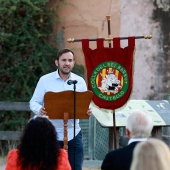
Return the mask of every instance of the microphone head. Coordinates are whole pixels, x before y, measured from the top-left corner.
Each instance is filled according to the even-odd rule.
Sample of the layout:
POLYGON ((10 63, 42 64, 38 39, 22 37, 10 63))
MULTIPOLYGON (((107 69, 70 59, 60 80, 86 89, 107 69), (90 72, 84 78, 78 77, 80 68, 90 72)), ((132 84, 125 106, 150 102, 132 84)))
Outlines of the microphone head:
POLYGON ((77 84, 78 81, 77 80, 73 80, 73 84, 77 84))
POLYGON ((71 80, 67 81, 68 86, 69 85, 78 83, 77 82, 77 80, 71 80))
POLYGON ((68 83, 66 84, 71 85, 72 84, 72 80, 70 80, 66 82, 68 83))

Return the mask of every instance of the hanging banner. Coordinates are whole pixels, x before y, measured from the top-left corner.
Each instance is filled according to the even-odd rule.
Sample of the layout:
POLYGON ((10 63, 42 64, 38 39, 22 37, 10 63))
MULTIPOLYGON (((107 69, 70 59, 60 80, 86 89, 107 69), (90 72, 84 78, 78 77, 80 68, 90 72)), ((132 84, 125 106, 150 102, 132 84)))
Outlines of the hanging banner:
POLYGON ((89 90, 93 91, 94 95, 92 100, 97 106, 101 108, 110 109, 114 110, 124 105, 128 100, 132 90, 133 76, 133 60, 135 45, 135 37, 128 37, 128 46, 124 48, 120 48, 120 38, 113 38, 113 48, 104 47, 104 39, 97 39, 97 48, 93 50, 89 48, 89 39, 82 39, 82 48, 84 53, 86 66, 87 70, 88 88, 89 90))

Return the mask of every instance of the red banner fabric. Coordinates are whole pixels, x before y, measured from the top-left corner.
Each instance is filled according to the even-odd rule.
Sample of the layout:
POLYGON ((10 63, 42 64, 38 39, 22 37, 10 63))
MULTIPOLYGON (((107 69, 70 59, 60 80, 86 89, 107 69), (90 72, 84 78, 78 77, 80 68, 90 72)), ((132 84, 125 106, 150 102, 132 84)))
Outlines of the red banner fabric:
POLYGON ((128 100, 131 93, 133 80, 133 60, 135 45, 135 37, 128 37, 128 46, 124 48, 120 48, 120 38, 113 38, 113 44, 114 44, 113 48, 104 47, 104 39, 97 39, 97 48, 93 50, 89 48, 89 39, 82 39, 82 48, 84 53, 86 66, 87 70, 88 88, 89 90, 93 91, 94 95, 92 100, 97 106, 101 108, 110 109, 114 110, 124 105, 128 100))

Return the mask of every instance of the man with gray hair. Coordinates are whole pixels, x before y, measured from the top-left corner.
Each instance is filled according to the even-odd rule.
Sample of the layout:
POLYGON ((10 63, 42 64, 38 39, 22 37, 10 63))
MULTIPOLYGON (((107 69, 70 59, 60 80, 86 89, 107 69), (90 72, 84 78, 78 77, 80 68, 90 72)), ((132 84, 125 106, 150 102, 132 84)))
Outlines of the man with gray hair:
POLYGON ((131 163, 132 159, 133 151, 137 143, 141 141, 146 141, 149 137, 153 128, 153 123, 150 117, 149 117, 142 111, 137 110, 130 114, 131 115, 127 118, 126 125, 126 134, 129 139, 128 145, 122 148, 118 149, 112 151, 107 154, 106 155, 103 161, 101 168, 103 170, 129 170, 130 168, 131 163))

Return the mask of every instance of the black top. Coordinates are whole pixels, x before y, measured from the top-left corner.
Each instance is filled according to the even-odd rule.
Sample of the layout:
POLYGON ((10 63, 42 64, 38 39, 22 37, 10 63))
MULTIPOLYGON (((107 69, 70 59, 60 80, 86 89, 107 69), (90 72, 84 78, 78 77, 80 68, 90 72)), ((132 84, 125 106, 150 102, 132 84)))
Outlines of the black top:
POLYGON ((138 142, 132 142, 132 143, 128 145, 125 147, 118 149, 112 151, 107 154, 106 155, 101 167, 102 170, 129 170, 130 168, 131 163, 133 154, 133 151, 135 147, 138 142))

